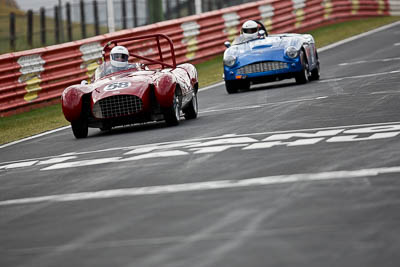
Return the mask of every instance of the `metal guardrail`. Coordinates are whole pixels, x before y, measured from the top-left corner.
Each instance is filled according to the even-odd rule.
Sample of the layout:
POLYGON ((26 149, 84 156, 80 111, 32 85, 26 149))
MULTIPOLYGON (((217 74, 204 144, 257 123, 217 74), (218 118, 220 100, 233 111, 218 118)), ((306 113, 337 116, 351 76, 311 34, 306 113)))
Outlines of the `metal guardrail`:
MULTIPOLYGON (((200 62, 219 54, 225 50, 224 41, 231 40, 239 33, 241 25, 245 20, 252 19, 261 20, 270 33, 295 32, 301 32, 325 24, 362 17, 389 15, 400 13, 400 6, 397 1, 387 0, 360 0, 354 1, 338 0, 265 0, 222 9, 201 14, 157 23, 73 42, 25 51, 0 55, 0 116, 5 116, 59 101, 62 91, 68 86, 90 78, 99 64, 103 47, 110 40, 157 33, 168 35, 174 44, 177 64, 188 62, 200 62)), ((123 44, 138 54, 149 57, 156 56, 156 50, 147 42, 129 41, 123 44)))

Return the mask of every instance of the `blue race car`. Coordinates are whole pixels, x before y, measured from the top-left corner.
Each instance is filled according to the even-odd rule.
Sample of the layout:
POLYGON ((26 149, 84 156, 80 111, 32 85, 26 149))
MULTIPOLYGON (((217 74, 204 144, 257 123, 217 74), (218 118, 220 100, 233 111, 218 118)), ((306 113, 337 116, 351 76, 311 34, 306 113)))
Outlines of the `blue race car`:
POLYGON ((224 65, 224 77, 226 89, 229 94, 238 92, 240 90, 248 90, 251 84, 263 83, 277 81, 285 79, 295 78, 297 84, 304 84, 312 80, 318 80, 320 76, 320 65, 314 39, 311 34, 298 34, 292 33, 268 35, 264 25, 258 21, 249 21, 258 23, 257 32, 251 39, 247 33, 242 30, 242 34, 235 39, 232 44, 225 42, 226 49, 224 53, 223 61, 224 65))

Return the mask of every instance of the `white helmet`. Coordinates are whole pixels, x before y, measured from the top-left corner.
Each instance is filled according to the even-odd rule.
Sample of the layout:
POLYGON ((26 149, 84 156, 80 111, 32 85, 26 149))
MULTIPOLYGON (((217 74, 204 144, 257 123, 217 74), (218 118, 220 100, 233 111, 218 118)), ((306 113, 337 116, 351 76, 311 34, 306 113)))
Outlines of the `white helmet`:
POLYGON ((123 68, 127 66, 128 64, 129 53, 127 49, 123 46, 114 46, 116 47, 112 48, 110 55, 110 61, 112 66, 119 68, 123 68))
POLYGON ((252 39, 256 39, 258 36, 258 30, 259 26, 256 22, 252 20, 247 20, 242 26, 242 33, 245 38, 249 40, 252 39))

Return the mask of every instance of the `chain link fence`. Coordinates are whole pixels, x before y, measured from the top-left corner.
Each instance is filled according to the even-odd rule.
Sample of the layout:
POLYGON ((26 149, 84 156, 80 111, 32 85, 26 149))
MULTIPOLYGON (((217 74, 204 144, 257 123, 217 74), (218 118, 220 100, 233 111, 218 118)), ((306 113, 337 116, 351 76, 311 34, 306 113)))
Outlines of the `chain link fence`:
MULTIPOLYGON (((108 25, 107 0, 80 0, 72 3, 63 1, 58 2, 62 4, 51 7, 42 7, 36 11, 29 10, 26 12, 14 12, 0 16, 0 53, 5 53, 52 45, 86 38, 102 34, 109 32, 108 25)), ((115 29, 118 30, 136 27, 153 23, 160 21, 173 19, 187 16, 195 14, 195 0, 113 0, 114 9, 115 29), (154 15, 154 9, 157 13, 157 16, 154 15)), ((241 4, 253 1, 239 0, 201 0, 201 6, 202 12, 217 10, 222 8, 241 4)))

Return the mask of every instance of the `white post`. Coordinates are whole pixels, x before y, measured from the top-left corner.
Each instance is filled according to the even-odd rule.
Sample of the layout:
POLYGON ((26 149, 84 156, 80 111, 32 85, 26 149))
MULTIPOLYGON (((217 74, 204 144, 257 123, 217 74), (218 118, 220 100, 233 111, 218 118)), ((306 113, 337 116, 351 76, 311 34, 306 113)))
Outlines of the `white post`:
POLYGON ((115 26, 114 13, 113 0, 107 0, 107 8, 108 24, 108 28, 110 33, 115 32, 115 26))
POLYGON ((200 0, 195 0, 195 14, 197 14, 197 15, 202 13, 202 1, 200 0))

